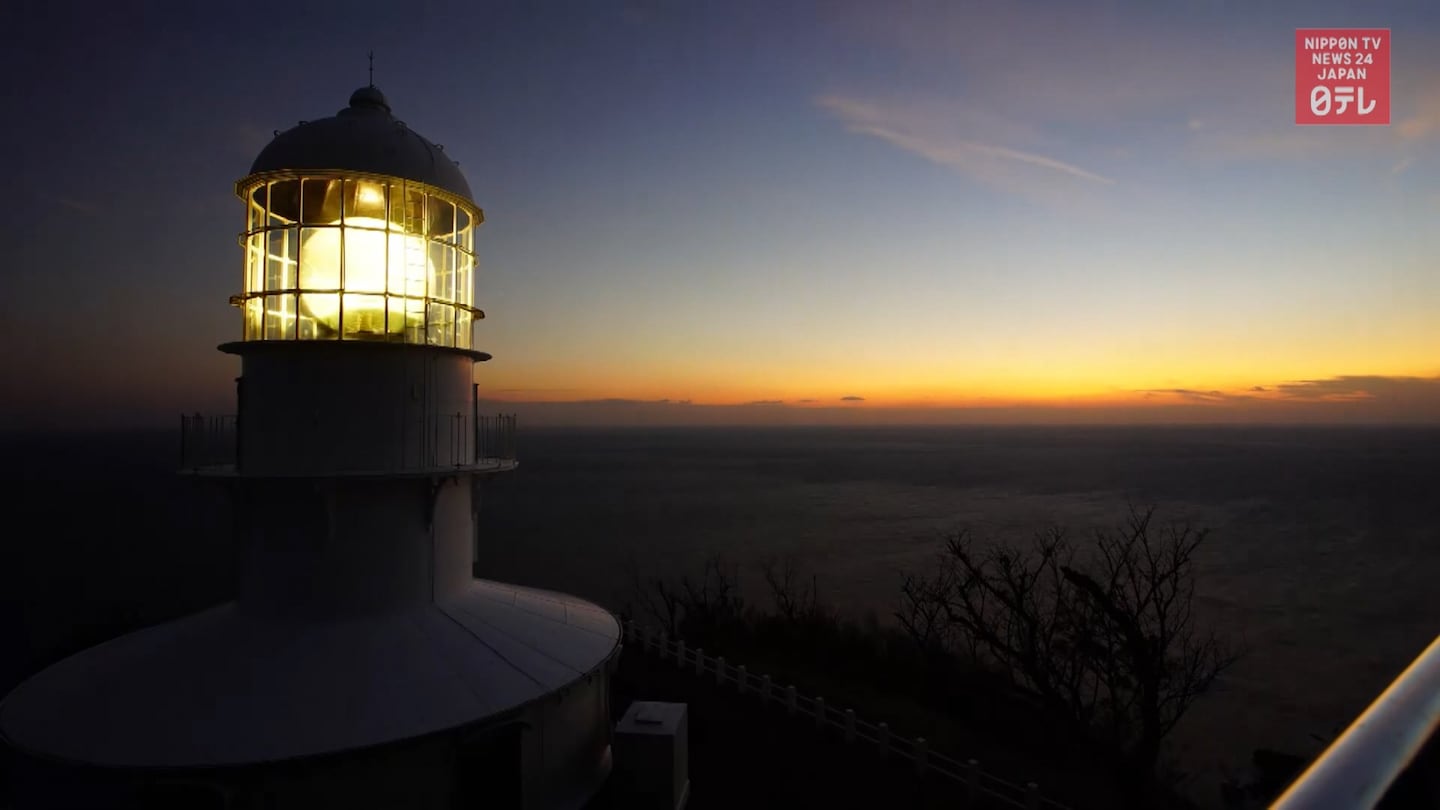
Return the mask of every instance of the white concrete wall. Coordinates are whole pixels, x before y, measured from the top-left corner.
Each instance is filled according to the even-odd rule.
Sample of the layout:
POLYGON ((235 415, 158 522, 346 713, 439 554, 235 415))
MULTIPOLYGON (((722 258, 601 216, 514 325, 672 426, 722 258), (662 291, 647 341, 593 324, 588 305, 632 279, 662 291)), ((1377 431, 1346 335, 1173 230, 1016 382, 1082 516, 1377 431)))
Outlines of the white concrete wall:
POLYGON ((464 586, 471 578, 471 540, 474 528, 468 479, 393 478, 389 479, 275 479, 245 482, 241 493, 240 600, 243 609, 257 614, 307 616, 371 613, 427 603, 437 596, 464 586))
POLYGON ((533 708, 527 718, 531 724, 525 751, 526 808, 580 808, 609 774, 610 719, 608 711, 609 675, 602 671, 566 687, 563 696, 552 695, 533 708))
POLYGON ((434 516, 434 591, 436 599, 463 588, 473 580, 473 566, 475 525, 474 520, 475 514, 472 503, 473 488, 469 478, 454 478, 444 482, 437 494, 434 516))
POLYGON ((422 469, 470 462, 473 457, 473 359, 468 355, 423 347, 365 343, 334 343, 296 342, 278 346, 253 346, 243 349, 240 413, 240 464, 246 474, 318 474, 361 471, 378 472, 422 469))
POLYGON ((444 734, 403 744, 259 770, 258 776, 237 793, 237 810, 307 810, 313 808, 432 808, 436 810, 451 810, 454 806, 456 756, 453 740, 444 734))

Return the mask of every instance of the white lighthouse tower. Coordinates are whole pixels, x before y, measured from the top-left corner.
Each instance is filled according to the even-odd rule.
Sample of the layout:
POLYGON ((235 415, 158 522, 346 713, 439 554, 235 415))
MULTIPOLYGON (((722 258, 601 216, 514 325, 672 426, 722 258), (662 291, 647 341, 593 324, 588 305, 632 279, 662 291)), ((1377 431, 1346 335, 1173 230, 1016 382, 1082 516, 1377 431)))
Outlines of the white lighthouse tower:
POLYGON ((24 806, 295 808, 327 807, 579 808, 596 792, 610 770, 609 674, 619 649, 619 623, 604 609, 572 597, 472 578, 472 564, 478 480, 514 468, 509 421, 480 419, 472 368, 490 356, 474 349, 474 235, 483 217, 456 162, 393 116, 386 98, 371 85, 356 91, 339 114, 279 132, 235 187, 245 209, 243 293, 230 299, 243 314, 242 339, 219 347, 242 358, 235 420, 185 419, 186 447, 195 472, 229 486, 237 517, 240 587, 237 601, 116 639, 57 663, 21 684, 0 705, 0 735, 24 760, 15 773, 24 806))

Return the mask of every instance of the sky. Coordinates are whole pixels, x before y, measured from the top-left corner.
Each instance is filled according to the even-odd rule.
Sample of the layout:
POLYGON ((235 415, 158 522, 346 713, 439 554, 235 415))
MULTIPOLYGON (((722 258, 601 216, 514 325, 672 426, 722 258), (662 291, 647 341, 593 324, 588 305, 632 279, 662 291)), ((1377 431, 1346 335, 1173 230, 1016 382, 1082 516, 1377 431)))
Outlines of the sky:
POLYGON ((477 347, 495 356, 475 371, 488 405, 545 424, 781 424, 1279 422, 1440 423, 1440 6, 1427 2, 667 2, 106 4, 16 1, 0 6, 0 64, 5 68, 11 216, 0 221, 5 240, 1 428, 169 426, 180 411, 232 412, 237 359, 214 348, 240 336, 241 314, 226 303, 241 288, 243 208, 232 189, 276 130, 335 113, 366 80, 367 50, 396 115, 458 160, 487 218, 477 237, 477 347), (1392 125, 1298 127, 1294 122, 1296 27, 1391 28, 1392 125))

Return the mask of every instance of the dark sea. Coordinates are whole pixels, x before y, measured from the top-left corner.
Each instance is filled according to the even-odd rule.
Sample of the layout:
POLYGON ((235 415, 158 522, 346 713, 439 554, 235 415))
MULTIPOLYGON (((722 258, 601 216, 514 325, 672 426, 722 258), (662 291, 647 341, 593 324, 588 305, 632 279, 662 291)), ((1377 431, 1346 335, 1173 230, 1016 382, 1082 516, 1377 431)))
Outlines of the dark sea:
MULTIPOLYGON (((901 572, 927 567, 948 534, 965 527, 1003 542, 1020 542, 1053 523, 1082 536, 1123 519, 1128 505, 1157 507, 1157 517, 1211 528, 1197 567, 1197 619, 1249 652, 1176 731, 1172 748, 1204 793, 1225 773, 1242 774, 1257 746, 1307 755, 1351 720, 1440 630, 1440 429, 1273 427, 1118 428, 1101 427, 527 430, 521 425, 520 469, 495 479, 484 488, 478 570, 486 577, 574 592, 619 610, 628 601, 634 574, 669 576, 695 570, 717 552, 738 568, 749 599, 764 602, 757 565, 767 558, 790 558, 816 576, 821 597, 845 613, 888 621, 897 601, 901 572)), ((177 436, 162 432, 5 438, 7 520, 1 564, 4 606, 0 689, 79 646, 229 598, 234 589, 224 493, 174 476, 177 436)))

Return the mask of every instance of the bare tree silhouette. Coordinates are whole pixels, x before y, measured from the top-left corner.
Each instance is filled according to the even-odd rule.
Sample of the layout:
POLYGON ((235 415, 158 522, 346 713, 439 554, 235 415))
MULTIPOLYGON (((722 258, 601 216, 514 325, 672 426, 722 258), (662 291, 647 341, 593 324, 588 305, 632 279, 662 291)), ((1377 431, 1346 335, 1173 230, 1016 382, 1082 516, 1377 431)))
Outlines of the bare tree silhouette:
POLYGON ((1143 803, 1152 784, 1164 740, 1188 710, 1238 658, 1238 652, 1193 623, 1194 555, 1209 533, 1183 524, 1158 524, 1153 509, 1133 509, 1117 529, 1097 532, 1083 555, 1059 528, 1039 533, 1028 548, 979 543, 966 531, 950 538, 935 572, 904 575, 898 622, 923 649, 945 648, 1004 674, 1013 685, 1075 729, 1115 747, 1122 781, 1135 802, 1143 803))

